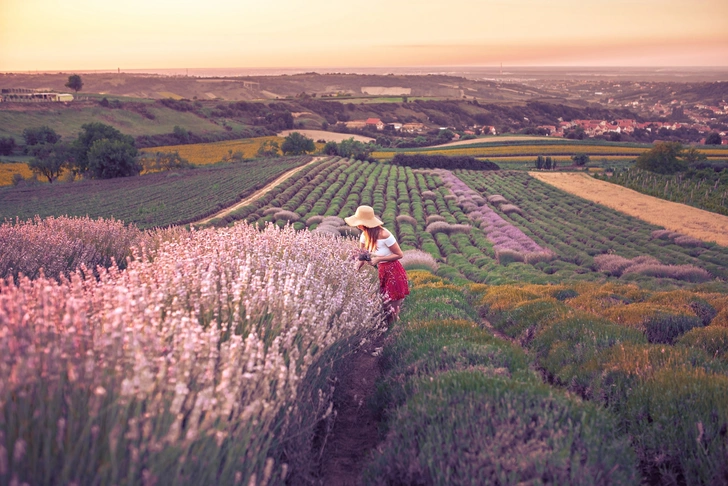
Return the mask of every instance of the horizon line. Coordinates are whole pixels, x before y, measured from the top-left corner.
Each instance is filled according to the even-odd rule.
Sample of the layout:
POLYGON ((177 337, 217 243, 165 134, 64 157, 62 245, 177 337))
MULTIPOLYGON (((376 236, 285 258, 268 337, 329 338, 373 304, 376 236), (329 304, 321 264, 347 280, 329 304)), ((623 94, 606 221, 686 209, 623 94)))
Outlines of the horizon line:
POLYGON ((608 66, 592 65, 502 65, 495 65, 429 65, 407 66, 337 66, 273 67, 244 67, 240 66, 228 67, 163 67, 125 68, 71 69, 67 68, 57 69, 34 69, 0 71, 0 74, 63 74, 69 72, 92 73, 123 73, 133 71, 141 75, 145 71, 230 70, 249 70, 272 71, 280 70, 297 71, 302 71, 314 73, 318 70, 326 70, 325 74, 337 74, 345 70, 383 70, 394 69, 398 70, 431 69, 446 69, 455 70, 478 69, 492 69, 498 71, 502 69, 552 69, 556 70, 567 69, 616 70, 622 69, 629 70, 641 69, 652 70, 662 70, 666 69, 679 70, 728 70, 728 65, 662 65, 658 66, 648 65, 612 65, 608 66))

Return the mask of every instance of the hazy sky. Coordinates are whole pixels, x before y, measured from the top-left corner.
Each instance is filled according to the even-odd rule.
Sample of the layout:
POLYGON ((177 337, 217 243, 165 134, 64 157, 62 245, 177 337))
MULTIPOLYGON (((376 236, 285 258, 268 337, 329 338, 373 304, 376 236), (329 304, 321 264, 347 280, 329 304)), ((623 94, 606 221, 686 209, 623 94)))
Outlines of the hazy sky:
POLYGON ((728 0, 459 0, 367 0, 361 1, 297 0, 0 0, 0 71, 241 67, 343 67, 454 66, 517 66, 728 66, 728 0))

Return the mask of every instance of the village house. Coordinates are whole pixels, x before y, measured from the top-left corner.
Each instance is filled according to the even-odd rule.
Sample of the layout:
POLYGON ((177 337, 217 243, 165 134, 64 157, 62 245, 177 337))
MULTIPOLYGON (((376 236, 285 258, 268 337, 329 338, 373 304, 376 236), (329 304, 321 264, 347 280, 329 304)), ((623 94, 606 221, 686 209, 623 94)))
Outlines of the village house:
POLYGON ((402 125, 402 131, 408 133, 420 133, 424 131, 425 131, 425 125, 421 123, 406 123, 402 125))
POLYGON ((356 120, 352 121, 349 121, 345 122, 346 127, 350 129, 362 129, 366 127, 367 125, 366 121, 362 120, 356 120))
POLYGON ((367 127, 374 127, 378 130, 383 130, 385 126, 385 124, 378 118, 368 118, 365 123, 367 127))
POLYGON ((0 101, 9 102, 69 102, 74 100, 73 95, 65 93, 43 92, 25 88, 3 88, 0 92, 0 101))

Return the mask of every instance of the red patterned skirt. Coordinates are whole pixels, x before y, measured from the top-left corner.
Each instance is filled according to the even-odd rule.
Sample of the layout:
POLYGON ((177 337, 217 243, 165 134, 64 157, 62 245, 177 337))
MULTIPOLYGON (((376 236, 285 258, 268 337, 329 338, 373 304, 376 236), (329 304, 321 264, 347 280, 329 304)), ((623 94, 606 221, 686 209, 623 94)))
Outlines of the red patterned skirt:
POLYGON ((380 291, 387 300, 394 301, 402 299, 411 292, 409 292, 407 276, 405 270, 399 261, 394 261, 390 262, 380 262, 378 265, 378 272, 380 284, 380 291))

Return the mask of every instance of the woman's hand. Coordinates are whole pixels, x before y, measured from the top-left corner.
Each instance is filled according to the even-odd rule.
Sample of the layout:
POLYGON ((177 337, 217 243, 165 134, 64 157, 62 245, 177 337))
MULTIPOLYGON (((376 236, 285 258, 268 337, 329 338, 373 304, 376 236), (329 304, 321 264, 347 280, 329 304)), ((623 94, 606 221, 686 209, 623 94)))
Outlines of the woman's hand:
POLYGON ((372 256, 370 261, 369 263, 373 266, 379 265, 378 264, 384 259, 381 257, 376 257, 372 256))

